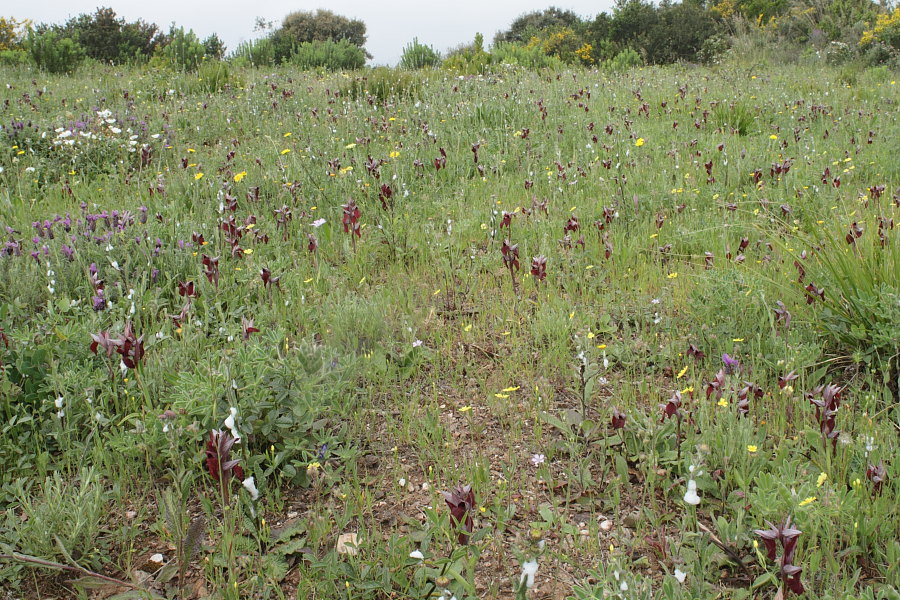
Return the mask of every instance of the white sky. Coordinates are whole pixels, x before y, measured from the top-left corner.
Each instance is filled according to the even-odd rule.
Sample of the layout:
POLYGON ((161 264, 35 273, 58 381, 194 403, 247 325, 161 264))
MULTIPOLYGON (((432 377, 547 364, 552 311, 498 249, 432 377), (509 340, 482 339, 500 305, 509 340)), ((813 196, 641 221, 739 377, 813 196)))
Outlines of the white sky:
POLYGON ((396 64, 405 45, 415 37, 441 51, 472 41, 477 32, 484 33, 486 46, 491 42, 496 32, 507 28, 516 17, 524 13, 553 6, 574 11, 584 17, 592 17, 599 12, 612 10, 613 0, 590 1, 586 0, 499 0, 406 0, 394 1, 362 0, 321 0, 317 1, 261 0, 255 3, 231 0, 161 0, 140 2, 124 0, 33 0, 14 5, 4 2, 0 16, 31 19, 36 23, 61 23, 81 13, 93 13, 98 6, 110 6, 119 16, 131 21, 141 18, 167 29, 172 22, 194 31, 201 39, 216 32, 225 42, 230 52, 239 42, 260 36, 252 30, 257 16, 279 23, 288 12, 326 8, 340 15, 366 22, 368 39, 366 48, 374 57, 373 64, 396 64))

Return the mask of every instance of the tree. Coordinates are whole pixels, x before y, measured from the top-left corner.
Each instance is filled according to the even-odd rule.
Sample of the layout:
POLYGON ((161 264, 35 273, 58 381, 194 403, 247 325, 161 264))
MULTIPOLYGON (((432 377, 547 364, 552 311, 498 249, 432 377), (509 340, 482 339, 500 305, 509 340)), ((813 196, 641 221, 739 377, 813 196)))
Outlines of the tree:
POLYGON ((220 60, 223 58, 226 52, 226 46, 224 42, 217 34, 213 33, 202 41, 205 50, 205 54, 208 58, 220 60))
POLYGON ((343 39, 361 48, 366 44, 366 24, 359 19, 350 19, 336 14, 329 10, 319 9, 315 12, 307 11, 299 11, 288 14, 283 20, 281 28, 276 32, 276 36, 281 37, 295 44, 306 42, 331 40, 336 42, 343 39))
POLYGON ((556 7, 549 8, 524 14, 515 19, 507 31, 497 33, 493 42, 508 42, 527 43, 532 36, 546 30, 560 30, 568 28, 580 34, 584 27, 584 23, 579 15, 569 10, 563 10, 556 7))
POLYGON ((165 44, 166 38, 156 24, 149 24, 141 20, 129 23, 122 18, 118 18, 114 10, 110 8, 99 8, 92 14, 85 13, 71 19, 62 26, 52 28, 63 37, 71 38, 80 45, 88 56, 100 61, 120 64, 141 57, 149 57, 157 47, 165 44))
POLYGON ((21 48, 25 35, 30 27, 31 22, 27 20, 18 20, 14 18, 0 17, 0 50, 13 50, 21 48))

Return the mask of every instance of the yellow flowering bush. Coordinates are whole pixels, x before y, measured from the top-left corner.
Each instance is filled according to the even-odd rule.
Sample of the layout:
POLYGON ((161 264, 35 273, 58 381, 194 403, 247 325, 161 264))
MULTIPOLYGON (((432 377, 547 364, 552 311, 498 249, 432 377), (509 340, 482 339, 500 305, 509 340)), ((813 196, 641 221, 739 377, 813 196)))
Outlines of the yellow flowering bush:
POLYGON ((873 27, 864 31, 859 41, 859 46, 868 46, 878 42, 882 43, 896 49, 900 49, 900 7, 896 7, 891 13, 882 13, 877 16, 873 27))

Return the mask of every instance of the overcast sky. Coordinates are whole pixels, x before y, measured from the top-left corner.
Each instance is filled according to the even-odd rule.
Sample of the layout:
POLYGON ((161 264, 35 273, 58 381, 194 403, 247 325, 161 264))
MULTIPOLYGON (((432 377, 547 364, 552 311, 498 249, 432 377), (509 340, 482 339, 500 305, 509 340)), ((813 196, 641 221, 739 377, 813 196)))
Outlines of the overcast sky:
POLYGON ((257 16, 278 22, 291 11, 327 8, 340 15, 360 19, 366 23, 368 39, 366 46, 376 64, 397 64, 404 45, 415 37, 441 51, 472 41, 477 32, 483 32, 488 45, 496 32, 507 28, 514 18, 523 13, 546 8, 552 5, 591 17, 603 10, 609 11, 614 0, 570 0, 557 2, 536 0, 444 0, 402 0, 393 2, 372 0, 323 0, 318 2, 277 0, 262 0, 258 2, 197 0, 161 0, 142 2, 131 0, 31 0, 30 2, 8 3, 0 11, 0 16, 31 19, 36 23, 61 23, 81 13, 92 13, 99 6, 110 6, 119 16, 131 21, 141 18, 167 29, 171 22, 195 31, 201 39, 216 32, 231 50, 240 42, 260 36, 252 30, 257 16))

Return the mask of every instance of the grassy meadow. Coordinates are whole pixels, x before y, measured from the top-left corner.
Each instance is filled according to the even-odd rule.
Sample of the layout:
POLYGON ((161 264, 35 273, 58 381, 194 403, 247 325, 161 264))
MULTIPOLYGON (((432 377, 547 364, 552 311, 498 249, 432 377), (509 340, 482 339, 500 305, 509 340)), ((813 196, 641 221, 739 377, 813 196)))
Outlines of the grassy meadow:
POLYGON ((0 97, 0 508, 0 599, 17 598, 776 598, 900 598, 900 518, 897 452, 900 333, 900 75, 884 70, 734 60, 709 68, 675 66, 622 72, 506 70, 480 77, 386 70, 320 75, 283 70, 233 70, 204 77, 142 68, 93 67, 72 78, 6 68, 0 97))

